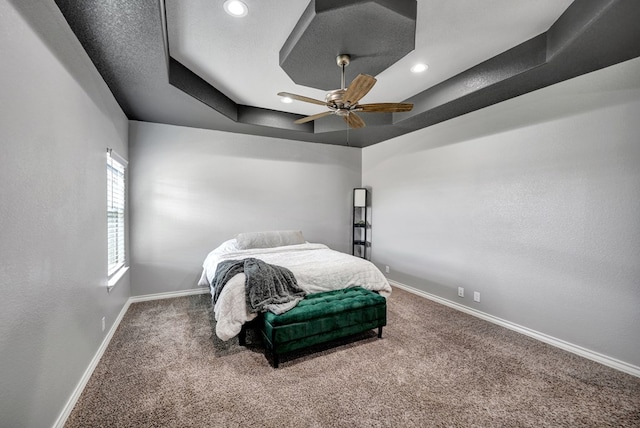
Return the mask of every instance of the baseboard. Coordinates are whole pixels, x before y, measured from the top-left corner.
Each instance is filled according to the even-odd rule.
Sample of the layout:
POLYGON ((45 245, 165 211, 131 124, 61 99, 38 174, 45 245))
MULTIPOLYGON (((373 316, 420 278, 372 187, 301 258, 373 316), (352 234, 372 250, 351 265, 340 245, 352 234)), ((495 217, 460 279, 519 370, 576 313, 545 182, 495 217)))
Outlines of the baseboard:
POLYGON ((63 428, 69 416, 81 394, 98 364, 116 330, 129 307, 130 304, 129 299, 123 307, 108 332, 84 373, 55 423, 53 428, 63 428))
POLYGON ((400 288, 409 292, 479 318, 501 326, 533 338, 540 341, 559 348, 604 365, 640 378, 640 367, 632 365, 616 359, 548 335, 477 310, 457 303, 432 294, 389 279, 389 282, 392 286, 400 288))
POLYGON ((108 346, 113 336, 129 307, 132 303, 155 300, 202 294, 209 293, 209 288, 201 288, 195 289, 138 296, 134 296, 129 298, 124 305, 91 361, 56 421, 53 426, 55 428, 63 428, 70 414, 77 402, 90 378, 108 346))
POLYGON ((171 298, 188 296, 193 295, 205 294, 210 292, 209 288, 202 288, 178 291, 159 293, 137 296, 133 296, 129 298, 128 302, 133 303, 147 301, 164 299, 171 298))

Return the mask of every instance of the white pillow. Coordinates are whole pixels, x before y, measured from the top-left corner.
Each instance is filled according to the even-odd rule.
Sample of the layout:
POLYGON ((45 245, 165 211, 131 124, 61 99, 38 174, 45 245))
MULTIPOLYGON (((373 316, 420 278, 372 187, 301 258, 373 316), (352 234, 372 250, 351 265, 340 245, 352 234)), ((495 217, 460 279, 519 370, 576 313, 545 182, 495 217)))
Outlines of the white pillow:
POLYGON ((265 248, 303 244, 306 243, 301 231, 289 230, 287 231, 269 231, 261 232, 241 233, 236 236, 237 247, 240 249, 265 248))
POLYGON ((235 239, 231 239, 224 242, 219 246, 215 249, 212 252, 216 254, 224 254, 237 251, 239 250, 235 239))

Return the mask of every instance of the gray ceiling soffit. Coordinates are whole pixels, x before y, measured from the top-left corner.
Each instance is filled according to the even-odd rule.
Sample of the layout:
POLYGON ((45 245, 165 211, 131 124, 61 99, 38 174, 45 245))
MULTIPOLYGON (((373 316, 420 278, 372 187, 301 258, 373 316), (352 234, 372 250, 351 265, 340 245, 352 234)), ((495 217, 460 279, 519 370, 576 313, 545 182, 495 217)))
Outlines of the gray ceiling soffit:
POLYGON ((309 122, 298 125, 293 122, 300 118, 300 115, 255 107, 243 105, 238 105, 238 122, 252 125, 256 125, 280 129, 288 129, 294 131, 301 131, 311 133, 315 132, 313 123, 309 122))
MULTIPOLYGON (((292 121, 302 116, 237 104, 176 61, 167 59, 162 3, 156 0, 122 0, 110 2, 99 0, 54 0, 129 119, 194 127, 312 142, 343 145, 347 144, 347 132, 338 121, 322 121, 292 126, 292 121), (203 103, 180 96, 175 86, 203 103)), ((416 104, 413 112, 384 115, 367 114, 367 128, 348 131, 349 145, 359 147, 369 146, 571 78, 640 56, 640 0, 580 0, 574 2, 548 31, 406 100, 416 104)))
POLYGON ((169 56, 169 70, 168 75, 170 84, 190 95, 234 121, 238 120, 238 105, 221 92, 209 84, 182 64, 173 58, 169 56))
POLYGON ((599 19, 609 8, 613 6, 616 0, 599 0, 601 1, 581 2, 575 2, 572 6, 571 13, 566 13, 559 17, 558 19, 547 32, 547 39, 548 47, 547 57, 550 61, 565 48, 571 46, 572 42, 583 34, 589 27, 590 21, 599 19))
POLYGON ((311 0, 311 1, 279 52, 280 66, 296 84, 328 91, 336 88, 340 82, 340 70, 336 64, 336 56, 340 54, 350 54, 351 62, 345 71, 347 83, 359 74, 377 75, 415 49, 415 37, 417 6, 416 0, 373 1, 351 0, 311 0))
MULTIPOLYGON (((479 108, 468 103, 458 102, 473 93, 482 92, 487 96, 490 88, 545 64, 546 58, 546 35, 542 34, 453 77, 407 100, 415 105, 411 112, 396 114, 394 124, 413 117, 428 116, 426 113, 441 106, 448 106, 447 111, 456 116, 479 108), (457 103, 458 105, 449 105, 457 103)), ((501 91, 499 96, 505 96, 504 91, 501 91)))
POLYGON ((573 3, 548 31, 415 96, 406 101, 415 103, 413 112, 395 114, 395 124, 406 122, 409 128, 417 129, 429 126, 556 83, 640 56, 640 26, 634 24, 640 17, 640 2, 628 0, 617 1, 582 0, 573 3), (499 73, 494 83, 490 82, 499 73))
POLYGON ((313 123, 306 123, 298 126, 293 122, 303 116, 250 106, 237 104, 221 92, 209 84, 182 64, 173 58, 169 56, 169 83, 179 89, 195 98, 235 122, 268 127, 313 133, 313 123))

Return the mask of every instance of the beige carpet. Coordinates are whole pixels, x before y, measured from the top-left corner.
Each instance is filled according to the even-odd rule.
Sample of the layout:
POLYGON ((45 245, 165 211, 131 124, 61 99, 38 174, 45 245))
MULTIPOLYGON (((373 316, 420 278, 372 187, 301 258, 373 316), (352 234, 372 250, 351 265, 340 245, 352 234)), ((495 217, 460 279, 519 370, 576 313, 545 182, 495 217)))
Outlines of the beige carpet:
POLYGON ((66 427, 470 427, 640 427, 640 379, 614 370, 396 288, 388 303, 388 324, 379 340, 373 332, 359 336, 357 340, 283 358, 279 369, 274 369, 265 358, 257 333, 248 332, 248 347, 240 347, 236 338, 223 343, 214 334, 215 322, 210 315, 210 294, 132 304, 67 422, 66 427))

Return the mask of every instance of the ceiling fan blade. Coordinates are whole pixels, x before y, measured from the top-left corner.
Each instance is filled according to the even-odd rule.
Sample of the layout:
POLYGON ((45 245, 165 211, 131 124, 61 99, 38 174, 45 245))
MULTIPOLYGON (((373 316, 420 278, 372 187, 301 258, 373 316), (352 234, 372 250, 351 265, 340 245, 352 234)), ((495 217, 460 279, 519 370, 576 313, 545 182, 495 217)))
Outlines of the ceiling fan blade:
POLYGON ((365 123, 362 118, 352 111, 346 116, 343 116, 345 121, 351 129, 352 128, 362 128, 366 126, 365 123))
POLYGON ((295 100, 311 103, 325 106, 327 104, 323 101, 303 96, 290 93, 286 92, 280 92, 276 95, 284 97, 288 97, 295 100))
POLYGON ((331 111, 328 111, 324 112, 305 117, 301 119, 294 121, 294 123, 299 124, 300 124, 312 121, 329 115, 334 113, 331 111))
POLYGON ((369 112, 402 112, 411 111, 414 105, 410 103, 372 103, 370 104, 363 104, 358 106, 358 111, 369 112))
POLYGON ((373 77, 369 75, 363 74, 359 74, 351 83, 347 89, 343 97, 343 100, 350 103, 352 105, 356 103, 368 93, 375 84, 377 80, 373 77))

